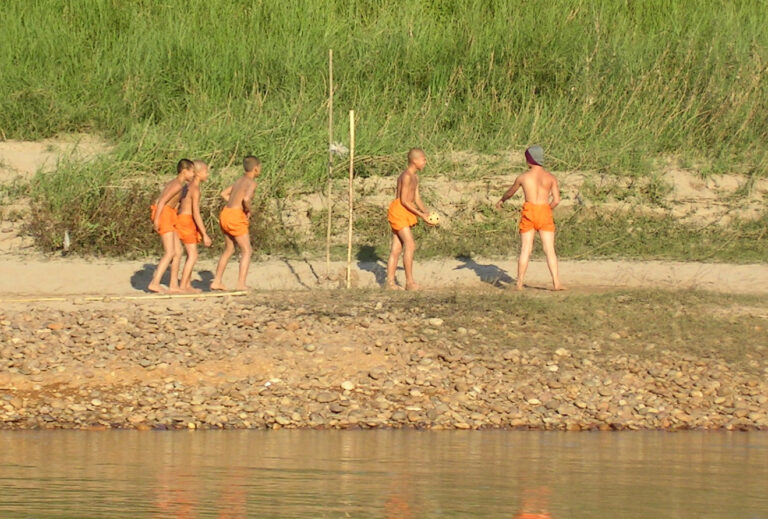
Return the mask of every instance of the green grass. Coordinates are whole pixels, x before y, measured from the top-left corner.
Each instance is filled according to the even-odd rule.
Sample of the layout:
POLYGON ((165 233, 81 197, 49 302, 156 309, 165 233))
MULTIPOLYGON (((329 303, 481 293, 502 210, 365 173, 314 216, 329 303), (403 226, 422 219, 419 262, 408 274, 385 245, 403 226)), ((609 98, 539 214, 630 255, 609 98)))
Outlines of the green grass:
POLYGON ((1 6, 5 40, 0 56, 0 128, 7 137, 37 138, 74 130, 102 132, 122 145, 116 157, 153 172, 166 172, 180 155, 197 155, 223 163, 252 150, 266 156, 268 173, 277 178, 319 179, 324 173, 326 138, 327 48, 335 49, 338 137, 345 139, 346 110, 353 108, 359 113, 358 143, 362 154, 383 155, 398 153, 416 143, 435 149, 449 148, 488 151, 542 142, 557 166, 632 170, 647 154, 668 153, 700 156, 753 167, 763 163, 766 129, 761 116, 768 107, 768 90, 760 79, 768 61, 768 34, 761 1, 692 3, 649 0, 643 2, 560 0, 534 8, 527 2, 491 0, 407 2, 403 0, 297 1, 129 2, 101 0, 71 2, 7 0, 1 6))
MULTIPOLYGON (((211 0, 207 2, 90 0, 50 1, 6 0, 0 4, 4 41, 0 53, 0 134, 8 138, 36 139, 74 130, 101 134, 117 145, 105 163, 63 166, 55 179, 35 182, 31 196, 50 211, 49 227, 77 222, 84 241, 106 236, 133 249, 141 244, 132 237, 152 193, 122 194, 110 189, 127 177, 168 178, 180 156, 206 158, 216 168, 237 163, 245 153, 255 152, 265 160, 265 195, 280 197, 293 182, 319 189, 327 170, 327 48, 334 48, 336 89, 336 140, 347 141, 347 109, 357 110, 358 175, 389 174, 399 167, 404 150, 417 144, 431 153, 453 150, 491 153, 541 142, 553 169, 593 169, 619 175, 648 175, 657 157, 674 156, 683 163, 700 163, 705 174, 732 170, 759 177, 768 169, 767 139, 768 88, 763 80, 768 62, 768 27, 764 22, 764 3, 759 0, 694 2, 596 0, 559 0, 534 6, 529 2, 493 0, 344 0, 283 2, 276 0, 211 0), (105 207, 124 217, 112 222, 96 213, 105 207)), ((100 252, 113 247, 92 242, 89 250, 100 252)))

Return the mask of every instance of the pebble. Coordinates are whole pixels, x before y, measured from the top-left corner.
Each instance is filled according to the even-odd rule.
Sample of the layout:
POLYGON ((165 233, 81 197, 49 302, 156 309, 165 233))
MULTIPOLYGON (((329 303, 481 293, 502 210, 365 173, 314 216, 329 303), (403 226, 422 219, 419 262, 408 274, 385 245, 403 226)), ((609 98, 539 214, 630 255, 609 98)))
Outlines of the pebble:
MULTIPOLYGON (((337 312, 316 312, 310 306, 215 304, 201 299, 206 319, 194 321, 177 307, 121 307, 120 314, 88 302, 64 311, 31 307, 19 311, 0 309, 0 429, 112 427, 142 429, 413 427, 439 429, 518 428, 577 430, 714 428, 768 430, 768 386, 763 367, 729 363, 715 357, 679 353, 673 345, 659 341, 650 352, 637 353, 601 338, 585 342, 581 336, 566 337, 556 349, 531 347, 517 330, 500 342, 481 323, 474 329, 447 327, 443 318, 425 316, 422 310, 407 313, 379 302, 337 312)), ((611 341, 622 339, 620 330, 608 334, 611 341)))
POLYGON ((328 403, 337 400, 338 395, 335 393, 325 391, 317 394, 315 400, 320 403, 328 403))

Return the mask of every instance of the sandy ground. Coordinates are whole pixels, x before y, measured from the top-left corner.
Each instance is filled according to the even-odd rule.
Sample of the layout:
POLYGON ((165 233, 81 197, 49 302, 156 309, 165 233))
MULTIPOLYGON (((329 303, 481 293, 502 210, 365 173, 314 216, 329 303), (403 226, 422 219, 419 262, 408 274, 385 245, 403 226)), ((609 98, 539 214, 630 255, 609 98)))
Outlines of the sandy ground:
POLYGON ((107 143, 97 137, 86 134, 73 134, 35 142, 12 140, 0 141, 0 182, 10 181, 16 178, 28 179, 38 171, 50 171, 56 168, 59 161, 66 160, 86 161, 108 151, 110 147, 107 143))
MULTIPOLYGON (((33 257, 27 256, 0 255, 0 301, 16 297, 112 296, 134 296, 144 294, 155 267, 150 261, 119 261, 33 257)), ((704 263, 604 261, 563 261, 560 265, 562 279, 568 288, 587 289, 606 287, 684 289, 697 289, 738 294, 768 294, 768 264, 736 265, 704 263)), ((490 260, 477 258, 435 260, 418 263, 416 267, 417 280, 426 288, 468 288, 492 285, 502 288, 514 284, 517 264, 512 260, 490 260)), ((292 290, 339 286, 345 278, 345 263, 332 262, 328 279, 325 261, 269 260, 251 265, 248 282, 249 287, 259 290, 292 290)), ((352 271, 353 285, 358 288, 376 288, 384 282, 385 264, 354 262, 352 271)), ((526 279, 532 290, 549 287, 549 275, 544 261, 533 261, 526 279)), ((207 291, 215 268, 214 261, 203 261, 198 263, 193 285, 207 291)), ((229 265, 224 283, 234 288, 237 266, 234 262, 229 265)), ((401 269, 397 278, 403 283, 404 277, 401 269)))

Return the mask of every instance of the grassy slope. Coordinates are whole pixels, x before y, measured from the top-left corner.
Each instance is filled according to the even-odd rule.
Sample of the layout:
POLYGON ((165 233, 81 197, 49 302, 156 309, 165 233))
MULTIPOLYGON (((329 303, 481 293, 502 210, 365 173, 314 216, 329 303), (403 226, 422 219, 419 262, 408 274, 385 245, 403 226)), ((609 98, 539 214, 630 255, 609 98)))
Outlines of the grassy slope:
POLYGON ((74 229, 78 242, 93 251, 114 252, 111 242, 127 244, 130 250, 146 250, 149 241, 133 235, 152 193, 149 187, 134 193, 126 191, 124 177, 168 175, 179 156, 199 156, 220 166, 237 162, 245 152, 256 152, 266 160, 267 195, 280 197, 289 182, 319 187, 326 170, 327 48, 335 49, 337 139, 346 140, 346 109, 355 108, 359 114, 358 155, 366 158, 366 174, 391 174, 392 158, 416 143, 432 150, 464 149, 482 152, 518 148, 535 141, 545 145, 554 168, 596 168, 616 174, 645 174, 656 156, 670 154, 701 163, 706 171, 737 170, 754 176, 764 173, 768 160, 764 145, 768 133, 762 114, 768 113, 768 87, 761 79, 768 63, 768 34, 760 1, 692 3, 649 0, 643 2, 563 0, 539 4, 493 0, 407 2, 403 0, 304 1, 297 2, 212 0, 206 3, 85 1, 59 3, 7 0, 0 5, 5 43, 0 50, 0 131, 7 137, 33 139, 69 131, 99 132, 119 143, 113 156, 91 167, 63 164, 58 174, 38 179, 32 191, 47 224, 37 230, 42 244, 53 243, 61 225, 74 229), (96 242, 102 234, 109 236, 107 245, 96 242))

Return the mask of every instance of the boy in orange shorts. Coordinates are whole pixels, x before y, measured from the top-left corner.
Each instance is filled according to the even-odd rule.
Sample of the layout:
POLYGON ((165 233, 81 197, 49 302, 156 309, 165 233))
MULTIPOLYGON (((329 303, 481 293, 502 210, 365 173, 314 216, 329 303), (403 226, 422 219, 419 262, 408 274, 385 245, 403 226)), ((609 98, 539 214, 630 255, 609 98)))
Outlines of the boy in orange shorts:
POLYGON ((390 204, 388 210, 388 219, 393 235, 390 254, 387 265, 387 272, 386 287, 392 289, 399 289, 395 281, 395 276, 400 254, 403 253, 403 262, 406 278, 406 290, 416 290, 421 287, 413 279, 413 262, 415 250, 415 243, 411 228, 418 223, 419 216, 429 225, 428 219, 429 215, 420 197, 418 172, 422 171, 426 165, 427 161, 424 151, 419 148, 412 148, 408 153, 408 167, 397 179, 396 197, 390 204))
POLYGON ((547 264, 552 278, 554 290, 564 290, 559 279, 557 257, 555 251, 555 226, 552 211, 561 201, 557 179, 542 167, 543 159, 543 149, 536 144, 526 149, 525 156, 530 169, 516 178, 513 184, 496 204, 496 208, 500 209, 505 201, 511 197, 522 187, 525 199, 522 211, 519 228, 521 240, 521 248, 518 263, 517 289, 522 290, 524 286, 524 278, 528 265, 533 245, 535 232, 538 231, 546 258, 547 264))
POLYGON ((187 293, 198 293, 202 290, 192 288, 191 283, 192 270, 198 258, 197 244, 201 242, 207 247, 211 247, 212 241, 206 231, 200 212, 200 184, 209 178, 209 169, 206 163, 200 160, 193 160, 195 175, 191 182, 183 189, 181 199, 179 203, 179 210, 175 228, 181 242, 186 250, 187 258, 182 273, 180 285, 180 291, 187 293))
POLYGON ((247 290, 246 281, 252 250, 249 234, 249 220, 251 213, 251 202, 257 185, 255 179, 261 174, 261 161, 253 155, 249 155, 243 160, 244 174, 234 184, 223 191, 221 196, 228 203, 221 212, 219 220, 221 228, 225 235, 226 243, 225 248, 219 261, 214 279, 211 284, 211 290, 227 290, 223 284, 223 277, 226 266, 235 249, 235 245, 239 246, 241 254, 238 278, 237 290, 247 290))
POLYGON ((148 290, 152 292, 163 292, 166 290, 159 284, 170 263, 171 269, 169 291, 173 293, 179 292, 178 270, 181 254, 181 245, 175 229, 177 217, 177 208, 183 187, 194 177, 194 163, 187 159, 181 159, 177 164, 177 177, 166 184, 161 194, 151 207, 151 216, 154 229, 161 237, 164 253, 148 286, 148 290))

